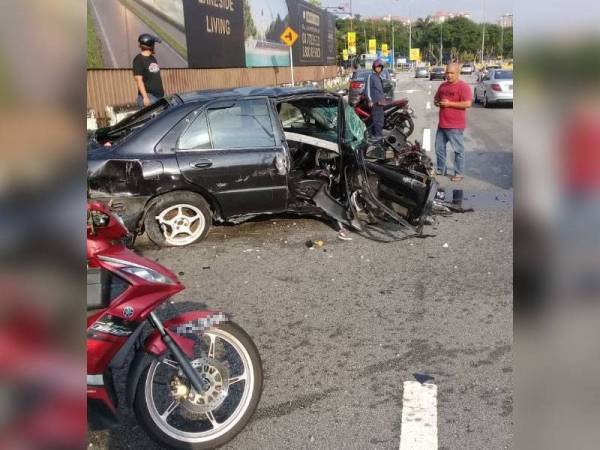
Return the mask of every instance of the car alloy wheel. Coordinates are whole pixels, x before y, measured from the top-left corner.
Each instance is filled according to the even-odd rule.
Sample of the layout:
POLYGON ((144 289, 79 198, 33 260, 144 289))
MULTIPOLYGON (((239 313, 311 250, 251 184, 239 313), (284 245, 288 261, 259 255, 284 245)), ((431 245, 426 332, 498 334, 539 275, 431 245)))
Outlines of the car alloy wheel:
POLYGON ((145 230, 149 238, 160 247, 167 246, 185 246, 201 240, 206 236, 212 224, 212 214, 210 206, 202 196, 196 193, 187 191, 175 191, 161 196, 152 201, 145 214, 144 223, 145 230))
POLYGON ((198 208, 189 204, 177 204, 165 209, 155 217, 158 222, 163 234, 165 240, 169 245, 178 246, 188 245, 198 239, 202 234, 206 225, 205 217, 198 208))

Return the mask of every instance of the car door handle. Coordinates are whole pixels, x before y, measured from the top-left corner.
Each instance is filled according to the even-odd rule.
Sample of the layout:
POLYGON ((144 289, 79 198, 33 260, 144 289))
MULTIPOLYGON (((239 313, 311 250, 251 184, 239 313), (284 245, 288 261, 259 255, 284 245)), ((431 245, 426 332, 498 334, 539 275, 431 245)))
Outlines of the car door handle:
POLYGON ((208 159, 202 159, 190 164, 192 167, 199 168, 207 168, 212 166, 212 161, 208 159))

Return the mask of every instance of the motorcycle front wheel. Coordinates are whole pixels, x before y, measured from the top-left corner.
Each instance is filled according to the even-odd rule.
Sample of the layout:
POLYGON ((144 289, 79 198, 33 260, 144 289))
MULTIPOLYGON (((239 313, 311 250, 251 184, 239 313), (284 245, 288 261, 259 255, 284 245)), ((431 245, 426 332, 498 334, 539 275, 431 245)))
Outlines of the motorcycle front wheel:
POLYGON ((139 422, 150 437, 167 448, 203 450, 219 447, 235 437, 249 421, 258 404, 262 390, 263 374, 260 356, 252 340, 243 329, 231 322, 226 322, 204 331, 194 346, 194 357, 191 361, 192 365, 207 383, 207 389, 199 394, 193 389, 176 362, 168 356, 152 361, 145 369, 138 384, 134 404, 134 411, 139 422))

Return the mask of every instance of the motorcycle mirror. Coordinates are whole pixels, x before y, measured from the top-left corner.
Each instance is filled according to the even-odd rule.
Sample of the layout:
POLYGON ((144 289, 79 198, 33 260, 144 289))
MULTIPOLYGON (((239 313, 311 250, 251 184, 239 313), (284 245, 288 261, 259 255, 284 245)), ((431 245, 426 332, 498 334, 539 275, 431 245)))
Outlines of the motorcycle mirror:
POLYGON ((91 216, 91 220, 92 226, 96 228, 99 227, 103 227, 107 226, 110 220, 109 216, 101 212, 97 211, 92 211, 90 212, 91 216))
POLYGON ((87 215, 87 227, 91 235, 95 235, 96 233, 94 222, 92 219, 92 216, 91 211, 88 210, 87 215))

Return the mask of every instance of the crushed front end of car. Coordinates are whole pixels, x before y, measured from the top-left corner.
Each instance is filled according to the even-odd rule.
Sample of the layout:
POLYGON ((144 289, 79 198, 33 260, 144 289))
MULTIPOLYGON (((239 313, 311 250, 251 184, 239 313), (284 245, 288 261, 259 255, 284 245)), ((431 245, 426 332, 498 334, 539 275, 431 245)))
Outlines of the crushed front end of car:
POLYGON ((365 137, 365 126, 351 109, 345 108, 345 128, 342 160, 344 161, 345 204, 349 224, 358 232, 368 238, 384 242, 404 239, 422 234, 428 217, 432 215, 432 206, 439 186, 434 178, 432 162, 418 143, 397 143, 391 144, 385 139, 375 145, 369 144, 365 137))

